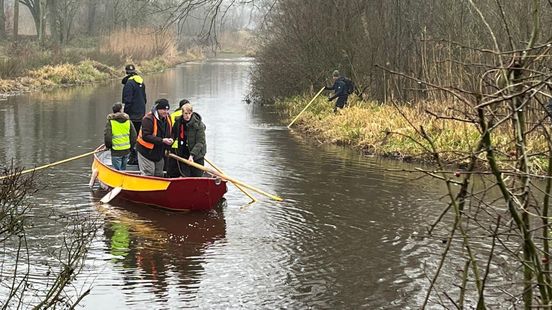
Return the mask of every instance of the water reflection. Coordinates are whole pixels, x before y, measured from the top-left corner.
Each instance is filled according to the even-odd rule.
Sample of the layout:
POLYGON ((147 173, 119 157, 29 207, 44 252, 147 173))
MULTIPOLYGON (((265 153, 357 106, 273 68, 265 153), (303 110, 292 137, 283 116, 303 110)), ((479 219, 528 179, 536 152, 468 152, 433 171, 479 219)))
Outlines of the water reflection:
MULTIPOLYGON (((93 281, 93 290, 82 302, 86 309, 217 308, 354 308, 404 308, 415 305, 427 281, 424 266, 430 254, 440 251, 440 244, 429 244, 412 237, 423 229, 429 218, 439 214, 442 204, 434 202, 442 191, 434 182, 412 182, 413 176, 386 169, 405 167, 402 163, 363 157, 356 152, 311 141, 287 129, 272 109, 244 103, 251 59, 217 59, 199 63, 190 63, 145 78, 148 91, 148 110, 155 99, 165 97, 173 104, 184 98, 190 99, 207 126, 208 158, 230 176, 286 199, 282 204, 263 199, 244 209, 250 199, 230 184, 225 196, 228 202, 221 210, 205 213, 179 214, 116 200, 106 207, 97 205, 102 193, 91 193, 88 187, 91 159, 78 160, 43 172, 43 179, 50 185, 34 197, 40 205, 35 220, 42 236, 53 236, 57 231, 46 215, 52 208, 64 213, 78 212, 103 216, 105 224, 93 245, 81 279, 93 281)), ((106 115, 114 101, 120 100, 121 89, 120 80, 91 88, 59 89, 46 95, 34 94, 15 97, 0 105, 0 136, 5 143, 4 151, 0 153, 0 163, 12 158, 28 167, 41 165, 91 151, 101 144, 106 115)), ((46 247, 55 247, 55 239, 41 238, 46 247)))
POLYGON ((225 200, 215 209, 209 212, 185 213, 176 213, 122 201, 115 201, 108 205, 97 205, 98 210, 105 215, 104 235, 105 249, 115 269, 121 274, 122 282, 115 285, 124 287, 123 292, 128 306, 137 303, 136 296, 145 287, 155 295, 156 302, 162 302, 170 299, 171 291, 185 292, 191 296, 197 291, 203 271, 202 262, 202 257, 212 244, 223 241, 226 235, 226 226, 223 209, 226 204, 225 200))

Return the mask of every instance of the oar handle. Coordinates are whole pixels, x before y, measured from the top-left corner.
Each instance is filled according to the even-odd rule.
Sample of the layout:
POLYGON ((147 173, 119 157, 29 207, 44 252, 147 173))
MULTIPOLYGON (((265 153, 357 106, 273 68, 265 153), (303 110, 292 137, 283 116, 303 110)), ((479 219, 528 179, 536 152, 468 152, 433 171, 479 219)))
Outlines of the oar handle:
POLYGON ((223 179, 242 186, 246 188, 250 189, 258 193, 266 196, 274 200, 279 201, 284 201, 281 197, 267 193, 250 185, 249 185, 231 177, 193 162, 171 153, 167 155, 172 158, 185 163, 191 166, 211 174, 219 177, 223 179))
POLYGON ((306 109, 309 107, 325 88, 326 87, 322 87, 318 92, 305 107, 290 123, 287 127, 290 128, 292 125, 306 109))

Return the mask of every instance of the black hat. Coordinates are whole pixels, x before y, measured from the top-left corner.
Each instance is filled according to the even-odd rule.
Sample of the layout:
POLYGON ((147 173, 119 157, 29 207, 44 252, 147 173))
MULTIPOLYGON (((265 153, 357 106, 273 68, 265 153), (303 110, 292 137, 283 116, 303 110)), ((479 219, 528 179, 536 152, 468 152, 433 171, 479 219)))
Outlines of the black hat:
POLYGON ((126 65, 125 70, 127 74, 134 73, 136 73, 136 69, 134 65, 132 64, 128 64, 130 65, 126 65))
POLYGON ((175 110, 177 110, 181 109, 184 104, 186 104, 190 103, 189 100, 185 99, 183 99, 179 102, 179 105, 178 109, 175 110))
POLYGON ((167 99, 161 98, 163 99, 158 99, 155 103, 155 109, 159 110, 162 109, 170 109, 169 101, 167 99))

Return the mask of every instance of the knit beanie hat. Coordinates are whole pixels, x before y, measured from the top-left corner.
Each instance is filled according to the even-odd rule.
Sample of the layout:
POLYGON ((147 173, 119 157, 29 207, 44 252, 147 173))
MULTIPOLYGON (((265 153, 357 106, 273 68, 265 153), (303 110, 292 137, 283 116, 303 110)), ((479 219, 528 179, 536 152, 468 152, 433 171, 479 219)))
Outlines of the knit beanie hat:
POLYGON ((155 103, 155 109, 159 110, 162 109, 170 109, 169 101, 167 99, 161 98, 163 99, 158 99, 155 103))

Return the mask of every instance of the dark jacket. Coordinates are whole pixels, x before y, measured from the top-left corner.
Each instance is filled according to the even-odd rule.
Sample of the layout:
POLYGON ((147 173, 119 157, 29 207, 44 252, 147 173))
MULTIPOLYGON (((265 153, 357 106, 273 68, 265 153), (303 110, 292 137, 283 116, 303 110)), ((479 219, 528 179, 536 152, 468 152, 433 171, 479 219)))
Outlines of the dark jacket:
POLYGON ((138 143, 136 143, 136 151, 149 160, 156 162, 160 161, 164 156, 164 151, 172 146, 163 144, 163 138, 171 138, 171 134, 170 117, 160 120, 154 116, 154 113, 148 113, 142 120, 142 125, 141 129, 142 133, 142 139, 146 142, 154 144, 153 149, 149 149, 138 143), (154 122, 157 122, 157 134, 153 136, 154 122))
MULTIPOLYGON (((122 123, 130 119, 128 115, 122 112, 117 112, 119 113, 114 113, 108 114, 106 123, 104 131, 104 143, 107 148, 111 150, 111 155, 119 157, 126 155, 130 153, 130 148, 126 150, 115 150, 111 149, 112 147, 112 128, 111 119, 122 123)), ((134 145, 136 141, 137 135, 136 131, 131 121, 130 123, 130 131, 129 135, 130 139, 130 145, 134 145)))
POLYGON ((344 77, 339 77, 339 78, 335 80, 333 85, 330 87, 325 86, 325 89, 330 90, 334 90, 334 95, 328 99, 332 100, 336 98, 341 98, 346 99, 348 96, 347 89, 344 77))
POLYGON ((146 98, 146 88, 144 83, 143 78, 135 74, 131 74, 122 79, 122 84, 124 85, 122 93, 122 101, 124 104, 124 112, 127 113, 132 121, 140 121, 145 115, 147 99, 146 98))
POLYGON ((206 144, 205 133, 206 127, 202 120, 201 116, 194 111, 191 116, 190 121, 186 122, 182 116, 176 119, 175 123, 173 126, 173 139, 178 139, 178 147, 177 154, 182 157, 186 158, 190 155, 194 156, 194 160, 203 159, 206 153, 206 144), (184 140, 182 138, 181 131, 184 130, 184 140))

